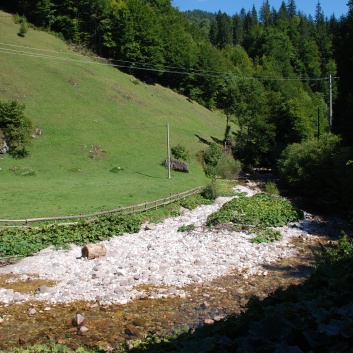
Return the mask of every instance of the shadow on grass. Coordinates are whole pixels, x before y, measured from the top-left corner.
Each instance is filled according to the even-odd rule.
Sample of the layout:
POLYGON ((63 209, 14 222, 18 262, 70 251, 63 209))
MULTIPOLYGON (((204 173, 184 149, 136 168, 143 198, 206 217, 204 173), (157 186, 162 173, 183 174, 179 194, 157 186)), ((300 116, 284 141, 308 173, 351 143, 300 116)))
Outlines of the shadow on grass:
POLYGON ((134 171, 134 173, 144 176, 151 178, 160 179, 165 179, 165 178, 158 176, 151 175, 136 171, 135 173, 134 171))
POLYGON ((210 144, 211 146, 211 142, 207 140, 196 134, 194 135, 200 140, 198 141, 209 146, 210 144))
POLYGON ((224 140, 223 139, 221 140, 215 137, 211 136, 211 138, 214 142, 223 146, 224 144, 224 140))

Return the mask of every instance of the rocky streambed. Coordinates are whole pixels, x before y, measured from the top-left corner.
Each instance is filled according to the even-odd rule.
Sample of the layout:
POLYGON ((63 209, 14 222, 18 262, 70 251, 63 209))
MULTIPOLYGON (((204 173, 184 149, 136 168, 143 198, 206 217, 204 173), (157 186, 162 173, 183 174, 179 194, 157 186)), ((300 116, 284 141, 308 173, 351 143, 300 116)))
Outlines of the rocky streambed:
MULTIPOLYGON (((0 348, 4 349, 27 344, 57 342, 75 348, 81 345, 98 346, 114 349, 131 340, 141 339, 150 333, 163 334, 188 328, 193 328, 220 320, 228 314, 241 312, 252 294, 263 297, 277 288, 299 283, 311 273, 313 259, 312 248, 335 235, 339 226, 306 213, 304 220, 281 228, 283 240, 270 244, 254 244, 250 242, 250 236, 227 227, 210 229, 204 226, 207 217, 229 199, 221 198, 213 205, 200 207, 192 211, 184 210, 182 216, 168 219, 158 225, 145 225, 139 233, 116 237, 104 242, 108 252, 105 257, 89 260, 81 258, 80 247, 72 246, 70 250, 56 251, 50 248, 16 263, 0 268, 0 348), (180 227, 193 223, 193 228, 186 232, 177 231, 180 227)), ((239 191, 245 191, 251 194, 253 190, 239 187, 239 191)))

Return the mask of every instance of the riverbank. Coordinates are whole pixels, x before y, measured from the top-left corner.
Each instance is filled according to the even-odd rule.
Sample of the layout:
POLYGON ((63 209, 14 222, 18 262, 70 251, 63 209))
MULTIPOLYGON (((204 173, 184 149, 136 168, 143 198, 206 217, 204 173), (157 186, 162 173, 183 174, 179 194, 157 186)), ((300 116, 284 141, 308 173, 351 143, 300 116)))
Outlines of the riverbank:
MULTIPOLYGON (((219 199, 215 205, 201 207, 193 211, 184 210, 183 216, 168 219, 157 225, 145 225, 139 233, 115 238, 105 243, 107 248, 107 256, 93 260, 82 260, 79 246, 66 251, 45 250, 36 255, 9 266, 1 268, 1 278, 5 278, 6 288, 1 289, 0 319, 1 323, 0 348, 15 347, 22 344, 47 343, 51 340, 75 348, 82 345, 116 348, 127 341, 141 339, 152 332, 159 335, 215 322, 228 315, 240 312, 252 295, 262 298, 278 288, 301 283, 313 270, 312 264, 314 260, 311 249, 333 236, 337 236, 337 225, 307 213, 302 221, 281 228, 283 239, 277 243, 256 245, 250 242, 250 236, 225 228, 209 229, 203 225, 208 214, 214 212, 226 199, 219 199), (84 316, 87 331, 83 333, 74 321, 77 314, 84 316), (194 229, 187 232, 178 232, 179 226, 194 224, 194 229)), ((253 193, 253 188, 238 187, 238 191, 253 193)))

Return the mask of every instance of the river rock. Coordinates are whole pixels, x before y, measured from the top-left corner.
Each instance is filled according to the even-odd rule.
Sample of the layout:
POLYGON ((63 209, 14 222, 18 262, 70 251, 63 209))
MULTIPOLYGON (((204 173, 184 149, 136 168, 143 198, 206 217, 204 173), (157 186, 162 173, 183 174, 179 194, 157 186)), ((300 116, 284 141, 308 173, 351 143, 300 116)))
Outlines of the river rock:
POLYGON ((82 326, 84 325, 86 321, 85 322, 85 318, 84 316, 80 314, 76 314, 75 321, 76 325, 78 326, 82 326))
MULTIPOLYGON (((242 276, 244 280, 258 274, 265 276, 266 272, 264 267, 276 263, 280 257, 296 256, 297 250, 293 247, 288 247, 293 238, 313 239, 314 235, 308 233, 306 224, 313 224, 306 219, 299 223, 304 225, 300 228, 286 227, 278 228, 284 238, 272 245, 264 244, 255 244, 250 241, 252 237, 245 233, 233 230, 229 227, 223 229, 206 227, 207 217, 218 210, 229 198, 219 198, 215 204, 200 206, 192 210, 184 210, 181 216, 167 218, 162 222, 154 224, 154 229, 146 230, 143 226, 136 234, 123 234, 97 244, 93 244, 82 247, 73 245, 67 250, 57 250, 52 247, 43 250, 33 256, 25 258, 15 263, 0 268, 0 274, 4 273, 30 276, 34 275, 42 279, 53 280, 58 282, 50 288, 40 287, 36 294, 26 293, 21 301, 40 300, 52 304, 64 302, 72 302, 82 300, 102 303, 125 304, 129 301, 144 298, 163 298, 176 295, 184 299, 188 295, 179 289, 191 285, 206 283, 233 272, 242 276), (194 224, 198 231, 186 232, 177 231, 182 225, 194 224), (159 288, 171 288, 160 293, 159 288)), ((0 289, 0 303, 9 304, 13 302, 14 290, 0 289)), ((241 286, 236 293, 242 297, 246 288, 241 286)), ((205 300, 212 301, 205 296, 201 303, 205 300)), ((228 290, 220 288, 220 292, 228 290)))

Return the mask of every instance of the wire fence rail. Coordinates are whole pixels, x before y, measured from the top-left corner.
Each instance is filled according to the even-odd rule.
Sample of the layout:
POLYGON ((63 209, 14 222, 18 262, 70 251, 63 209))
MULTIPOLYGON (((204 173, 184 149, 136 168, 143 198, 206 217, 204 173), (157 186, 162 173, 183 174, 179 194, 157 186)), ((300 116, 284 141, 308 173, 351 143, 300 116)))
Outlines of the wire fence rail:
MULTIPOLYGON (((202 187, 196 187, 196 188, 183 192, 175 194, 170 193, 170 196, 152 201, 146 201, 142 203, 124 207, 120 207, 112 210, 102 211, 94 213, 68 216, 48 217, 20 219, 0 219, 0 228, 34 228, 28 224, 32 223, 51 222, 69 220, 76 220, 89 219, 85 222, 91 222, 95 220, 94 217, 110 214, 118 213, 122 213, 126 215, 131 214, 139 213, 154 209, 156 210, 161 207, 165 207, 167 205, 181 200, 193 195, 201 192, 202 187), (10 225, 14 222, 16 224, 21 223, 26 225, 10 225), (6 225, 1 225, 1 223, 6 223, 6 225)), ((69 222, 48 224, 48 226, 55 225, 63 226, 66 225, 74 225, 81 222, 77 221, 75 222, 69 222)))

